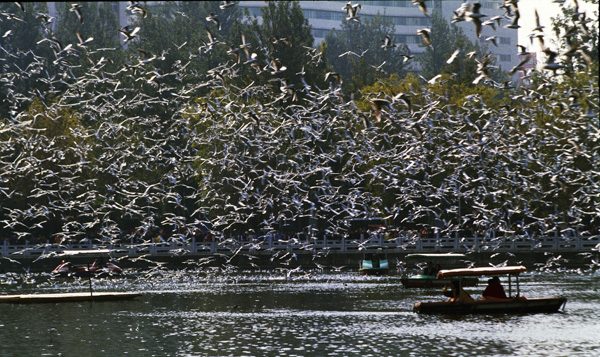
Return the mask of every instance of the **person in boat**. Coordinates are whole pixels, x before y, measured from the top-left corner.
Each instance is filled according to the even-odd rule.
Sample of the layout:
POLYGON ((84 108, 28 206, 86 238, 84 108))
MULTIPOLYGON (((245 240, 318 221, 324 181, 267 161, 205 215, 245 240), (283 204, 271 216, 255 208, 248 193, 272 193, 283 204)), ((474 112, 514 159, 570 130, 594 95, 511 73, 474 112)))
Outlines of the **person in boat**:
POLYGON ((374 268, 378 268, 380 267, 380 263, 379 256, 377 253, 372 253, 370 259, 372 263, 372 267, 374 268))
POLYGON ((502 285, 499 278, 496 276, 488 280, 488 286, 484 290, 481 297, 485 300, 500 299, 506 299, 508 298, 502 285))
POLYGON ((96 264, 98 268, 104 268, 106 266, 106 262, 104 258, 105 257, 100 257, 100 258, 96 260, 96 264))
MULTIPOLYGON (((471 296, 460 287, 460 284, 458 280, 453 280, 450 285, 450 286, 452 290, 452 297, 448 300, 451 302, 471 302, 476 300, 471 297, 471 296)), ((447 286, 444 287, 444 292, 448 291, 447 290, 447 286)))
POLYGON ((65 259, 64 261, 63 259, 61 264, 64 268, 68 269, 72 269, 73 268, 73 264, 70 262, 65 262, 65 259))
POLYGON ((428 262, 424 270, 423 271, 423 275, 432 276, 438 275, 437 274, 437 272, 436 272, 432 262, 430 262, 432 261, 428 262))

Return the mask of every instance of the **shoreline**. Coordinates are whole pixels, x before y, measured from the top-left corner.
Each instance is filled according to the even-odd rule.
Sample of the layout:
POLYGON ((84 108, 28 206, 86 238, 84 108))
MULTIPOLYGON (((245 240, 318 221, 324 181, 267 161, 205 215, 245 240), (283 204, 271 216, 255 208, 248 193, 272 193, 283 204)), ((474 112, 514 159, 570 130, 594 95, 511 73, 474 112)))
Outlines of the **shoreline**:
MULTIPOLYGON (((214 268, 222 268, 230 266, 243 270, 262 269, 291 269, 299 267, 303 270, 331 270, 358 271, 359 262, 362 256, 361 252, 318 251, 314 252, 300 251, 275 255, 271 252, 266 252, 243 253, 233 256, 220 253, 169 255, 159 255, 147 256, 142 259, 135 257, 118 257, 117 264, 126 271, 130 270, 145 269, 155 266, 155 262, 163 265, 168 269, 179 270, 199 267, 214 268)), ((472 265, 477 267, 495 265, 523 265, 530 270, 551 270, 561 268, 596 271, 600 266, 594 264, 591 260, 600 261, 600 252, 596 251, 579 252, 575 251, 564 252, 476 252, 470 253, 464 258, 456 259, 440 262, 443 269, 466 267, 472 265)), ((26 272, 37 273, 50 272, 66 258, 54 256, 41 259, 37 257, 23 257, 0 260, 0 274, 26 272)), ((405 256, 414 252, 401 253, 388 251, 387 256, 391 270, 397 272, 403 269, 408 269, 427 262, 412 259, 407 262, 405 256)), ((67 259, 74 264, 90 264, 94 261, 95 257, 71 257, 67 259)))

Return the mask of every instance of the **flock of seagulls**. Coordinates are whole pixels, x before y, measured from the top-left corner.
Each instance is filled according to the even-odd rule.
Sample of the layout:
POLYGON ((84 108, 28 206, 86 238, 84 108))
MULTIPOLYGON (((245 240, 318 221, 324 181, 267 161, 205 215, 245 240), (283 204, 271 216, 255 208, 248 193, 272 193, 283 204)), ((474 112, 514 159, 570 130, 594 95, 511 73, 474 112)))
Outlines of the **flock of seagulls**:
MULTIPOLYGON (((293 229, 310 235, 339 233, 348 218, 384 217, 399 227, 419 223, 448 233, 469 226, 481 232, 492 230, 511 233, 533 230, 549 234, 560 234, 560 227, 571 227, 583 234, 598 234, 600 211, 600 131, 598 121, 598 89, 597 82, 565 89, 560 83, 562 53, 543 47, 548 58, 542 69, 556 75, 541 78, 539 87, 506 92, 511 100, 502 106, 491 105, 480 95, 468 95, 460 106, 448 104, 448 97, 426 89, 402 93, 365 95, 373 107, 368 113, 340 93, 343 80, 336 72, 327 73, 325 89, 305 81, 301 89, 285 82, 282 75, 289 68, 274 57, 262 62, 256 54, 268 50, 242 36, 242 45, 221 43, 206 26, 206 42, 199 56, 207 55, 215 46, 228 45, 233 61, 217 65, 206 73, 195 73, 182 62, 166 73, 153 66, 165 56, 146 54, 112 74, 105 69, 111 49, 96 49, 91 67, 82 72, 75 64, 82 46, 93 47, 94 38, 82 39, 76 44, 58 45, 50 36, 39 44, 55 46, 55 58, 39 58, 36 54, 2 47, 0 83, 11 107, 10 116, 0 121, 0 224, 3 234, 16 239, 33 241, 49 233, 74 242, 90 234, 112 241, 150 242, 162 229, 167 240, 197 234, 201 227, 212 227, 214 235, 232 244, 236 255, 241 244, 234 238, 251 230, 270 232, 293 229), (251 66, 270 79, 266 85, 252 83, 243 89, 230 84, 241 66, 251 66), (40 88, 24 88, 19 85, 22 78, 38 80, 40 88), (29 68, 20 69, 13 60, 33 59, 29 68), (175 79, 180 86, 165 86, 163 78, 175 79), (47 67, 58 67, 60 75, 48 76, 47 67), (69 127, 60 133, 54 126, 69 127)), ((479 37, 484 22, 479 3, 466 3, 454 12, 452 22, 469 21, 475 24, 479 37)), ((491 57, 485 56, 478 60, 478 84, 490 83, 491 57)), ((506 27, 518 28, 519 13, 517 0, 502 3, 511 19, 506 27)), ((343 8, 349 21, 359 21, 361 5, 349 2, 343 8)), ((134 41, 140 27, 119 29, 125 42, 134 41)), ((314 49, 306 49, 306 67, 321 60, 314 49)), ((145 17, 148 9, 134 2, 128 10, 145 17)), ((218 14, 210 13, 205 21, 219 27, 218 14)), ((83 24, 80 6, 73 4, 71 10, 83 24)), ((393 49, 391 38, 381 39, 384 48, 393 49)), ((429 29, 419 32, 429 47, 429 29)), ((272 41, 295 45, 273 34, 272 41)), ((14 18, 2 13, 2 22, 19 21, 14 18)), ((425 1, 413 1, 426 14, 425 1)), ((580 30, 581 14, 571 25, 580 30)), ((236 5, 224 1, 221 10, 236 5)), ((570 53, 584 52, 586 48, 578 47, 570 53)), ((512 72, 522 71, 523 61, 512 72)), ((350 51, 341 55, 363 56, 350 51)), ((542 30, 539 20, 534 32, 542 30)))

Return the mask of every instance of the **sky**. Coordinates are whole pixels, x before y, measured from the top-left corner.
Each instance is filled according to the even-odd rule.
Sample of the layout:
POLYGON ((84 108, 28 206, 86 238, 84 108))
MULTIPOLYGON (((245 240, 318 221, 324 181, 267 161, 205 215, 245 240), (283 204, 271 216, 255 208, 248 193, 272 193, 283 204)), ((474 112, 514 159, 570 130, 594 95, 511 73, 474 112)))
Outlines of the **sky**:
MULTIPOLYGON (((540 24, 544 27, 545 39, 555 38, 552 32, 552 22, 551 18, 562 14, 561 5, 553 2, 553 0, 519 0, 518 5, 521 17, 520 20, 521 29, 519 29, 519 44, 529 46, 530 51, 541 52, 541 49, 536 45, 532 48, 530 44, 529 35, 535 26, 535 10, 537 9, 540 19, 540 24)), ((585 11, 588 18, 593 16, 594 11, 598 11, 598 5, 587 3, 583 0, 578 0, 580 11, 585 11)), ((564 6, 573 8, 575 0, 565 0, 564 6)), ((547 41, 547 46, 554 47, 553 43, 547 41)))

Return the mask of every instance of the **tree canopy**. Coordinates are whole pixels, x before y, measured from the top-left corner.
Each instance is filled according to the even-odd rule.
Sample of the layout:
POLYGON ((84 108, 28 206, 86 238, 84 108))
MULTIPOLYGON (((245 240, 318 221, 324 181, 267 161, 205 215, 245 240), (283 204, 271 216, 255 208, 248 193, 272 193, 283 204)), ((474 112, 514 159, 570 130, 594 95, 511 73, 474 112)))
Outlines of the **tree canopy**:
MULTIPOLYGON (((478 75, 477 72, 477 63, 474 59, 482 59, 490 53, 487 48, 471 41, 457 25, 451 24, 437 11, 433 11, 431 17, 431 23, 430 36, 431 46, 424 45, 426 51, 416 59, 421 66, 420 75, 428 80, 440 74, 449 74, 455 77, 457 82, 467 84, 472 83, 478 75), (448 63, 451 58, 453 59, 448 63)), ((493 74, 493 78, 501 78, 502 74, 498 72, 493 74)), ((493 59, 490 65, 493 65, 493 59)))
POLYGON ((327 46, 327 61, 345 82, 341 86, 346 94, 357 93, 361 88, 372 85, 380 78, 384 78, 392 74, 396 74, 403 78, 407 72, 407 65, 406 56, 410 55, 408 48, 403 44, 394 43, 394 25, 389 18, 379 15, 368 17, 359 22, 343 20, 340 31, 333 30, 326 35, 325 42, 327 46), (390 44, 384 48, 386 37, 390 39, 390 44))
MULTIPOLYGON (((497 86, 497 80, 472 82, 474 73, 460 73, 461 68, 423 60, 423 69, 437 72, 405 75, 404 63, 393 62, 404 49, 381 48, 389 25, 383 18, 365 19, 364 24, 346 24, 348 33, 335 33, 317 49, 313 48, 310 28, 297 2, 269 2, 263 9, 263 22, 245 17, 235 4, 167 3, 131 13, 135 21, 129 28, 112 29, 128 47, 124 52, 97 47, 95 42, 116 40, 84 28, 112 18, 90 4, 81 5, 83 24, 70 8, 62 10, 69 26, 80 29, 81 41, 68 27, 54 33, 41 23, 31 29, 9 15, 1 24, 11 31, 3 44, 1 82, 6 108, 0 119, 0 231, 14 241, 59 234, 75 241, 91 233, 117 241, 134 236, 144 239, 160 228, 172 236, 192 234, 200 227, 222 237, 240 234, 249 229, 271 231, 295 225, 302 231, 340 233, 349 218, 383 217, 397 227, 425 226, 447 235, 468 227, 514 234, 527 229, 548 233, 565 226, 589 234, 598 234, 599 201, 598 82, 585 58, 572 68, 546 69, 532 74, 532 87, 497 86), (370 34, 378 39, 362 49, 352 42, 344 53, 344 41, 370 34), (390 59, 385 75, 372 68, 390 59), (338 85, 348 83, 353 98, 342 94, 338 85), (341 74, 329 67, 328 58, 339 63, 341 74), (33 32, 31 42, 22 32, 33 32)), ((468 50, 468 43, 439 44, 435 32, 446 30, 442 21, 433 17, 430 59, 468 50)), ((456 57, 461 67, 479 66, 485 57, 484 50, 475 59, 456 57)), ((567 26, 582 32, 578 18, 570 17, 567 26)))

